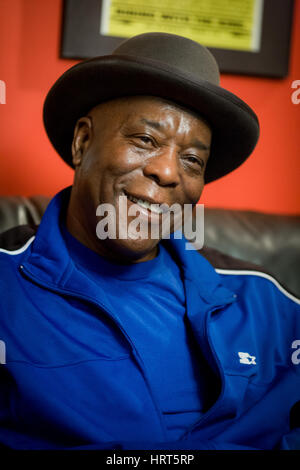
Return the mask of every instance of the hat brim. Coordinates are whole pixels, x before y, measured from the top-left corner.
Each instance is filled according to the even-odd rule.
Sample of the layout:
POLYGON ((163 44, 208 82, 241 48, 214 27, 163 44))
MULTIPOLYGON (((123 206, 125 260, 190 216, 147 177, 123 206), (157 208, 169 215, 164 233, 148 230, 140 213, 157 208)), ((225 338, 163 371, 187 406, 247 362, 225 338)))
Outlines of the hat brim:
POLYGON ((253 151, 259 136, 259 123, 256 115, 246 103, 230 92, 218 86, 200 79, 196 80, 188 74, 184 74, 173 68, 152 59, 142 60, 135 57, 120 55, 110 55, 88 60, 80 63, 69 69, 58 79, 50 90, 45 100, 43 113, 45 129, 51 142, 58 153, 69 166, 73 167, 72 161, 71 146, 75 126, 78 119, 86 114, 94 107, 102 102, 125 96, 147 95, 161 97, 179 104, 197 113, 208 121, 212 128, 213 135, 211 152, 205 174, 205 183, 213 181, 229 173, 241 165, 253 151))

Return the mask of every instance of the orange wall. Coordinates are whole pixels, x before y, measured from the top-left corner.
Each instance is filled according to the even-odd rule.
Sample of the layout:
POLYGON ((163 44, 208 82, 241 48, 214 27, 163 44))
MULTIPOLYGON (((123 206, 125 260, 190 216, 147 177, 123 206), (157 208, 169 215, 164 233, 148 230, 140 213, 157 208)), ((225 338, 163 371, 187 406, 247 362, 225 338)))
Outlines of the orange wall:
MULTIPOLYGON (((6 82, 6 104, 0 104, 0 195, 21 194, 25 195, 40 194, 52 195, 72 182, 72 172, 55 153, 47 139, 42 122, 42 109, 44 97, 52 84, 65 70, 76 62, 71 60, 59 59, 62 0, 0 0, 0 79, 6 82)), ((300 80, 300 0, 296 0, 291 48, 290 75, 284 80, 226 75, 222 75, 222 86, 236 93, 256 110, 261 122, 261 137, 258 145, 251 157, 242 167, 224 178, 207 186, 204 191, 202 201, 209 206, 249 209, 281 213, 300 213, 299 149, 300 105, 291 104, 291 84, 293 80, 300 80)))

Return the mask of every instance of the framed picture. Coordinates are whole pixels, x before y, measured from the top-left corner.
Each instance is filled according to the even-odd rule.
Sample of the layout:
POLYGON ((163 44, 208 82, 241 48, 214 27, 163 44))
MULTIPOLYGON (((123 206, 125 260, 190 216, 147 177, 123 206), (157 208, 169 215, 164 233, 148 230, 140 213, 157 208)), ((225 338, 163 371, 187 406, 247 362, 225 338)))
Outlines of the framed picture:
POLYGON ((184 2, 176 0, 86 0, 65 0, 64 5, 62 27, 61 58, 84 59, 109 54, 126 38, 145 32, 154 31, 161 31, 183 35, 206 45, 214 55, 220 67, 221 72, 283 78, 288 74, 289 56, 294 0, 188 0, 184 2))

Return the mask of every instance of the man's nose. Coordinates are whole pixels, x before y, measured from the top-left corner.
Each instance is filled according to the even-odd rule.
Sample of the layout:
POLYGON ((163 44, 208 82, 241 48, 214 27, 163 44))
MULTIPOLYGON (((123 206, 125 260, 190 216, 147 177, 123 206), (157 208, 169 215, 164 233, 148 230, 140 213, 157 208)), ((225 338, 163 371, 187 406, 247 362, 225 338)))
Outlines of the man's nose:
POLYGON ((145 176, 152 178, 159 184, 162 186, 169 186, 176 187, 179 183, 179 178, 178 157, 176 149, 168 147, 161 150, 161 151, 158 155, 150 157, 147 161, 144 167, 143 171, 145 176))

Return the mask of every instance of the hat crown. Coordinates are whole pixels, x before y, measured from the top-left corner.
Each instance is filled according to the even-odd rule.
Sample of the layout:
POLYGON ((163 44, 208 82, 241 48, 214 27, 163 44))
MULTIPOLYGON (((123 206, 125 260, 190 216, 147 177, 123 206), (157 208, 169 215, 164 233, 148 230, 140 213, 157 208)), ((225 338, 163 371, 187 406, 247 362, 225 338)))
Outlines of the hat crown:
POLYGON ((259 125, 257 117, 248 105, 235 95, 219 86, 219 70, 213 55, 203 46, 192 40, 172 34, 155 32, 139 35, 124 41, 112 54, 94 58, 78 63, 69 69, 57 80, 48 93, 44 106, 44 122, 47 133, 56 150, 69 165, 73 167, 71 145, 74 135, 74 128, 78 119, 86 114, 94 107, 103 102, 126 96, 156 96, 178 104, 197 113, 208 121, 214 129, 210 156, 205 173, 205 183, 213 181, 227 174, 242 164, 254 149, 259 135, 259 125))
POLYGON ((126 40, 116 49, 114 50, 113 55, 120 55, 133 56, 137 59, 139 57, 144 60, 154 60, 173 68, 177 69, 179 73, 189 74, 198 80, 205 80, 217 86, 220 81, 220 75, 218 66, 216 60, 207 48, 192 40, 177 35, 165 33, 144 33, 126 40))

